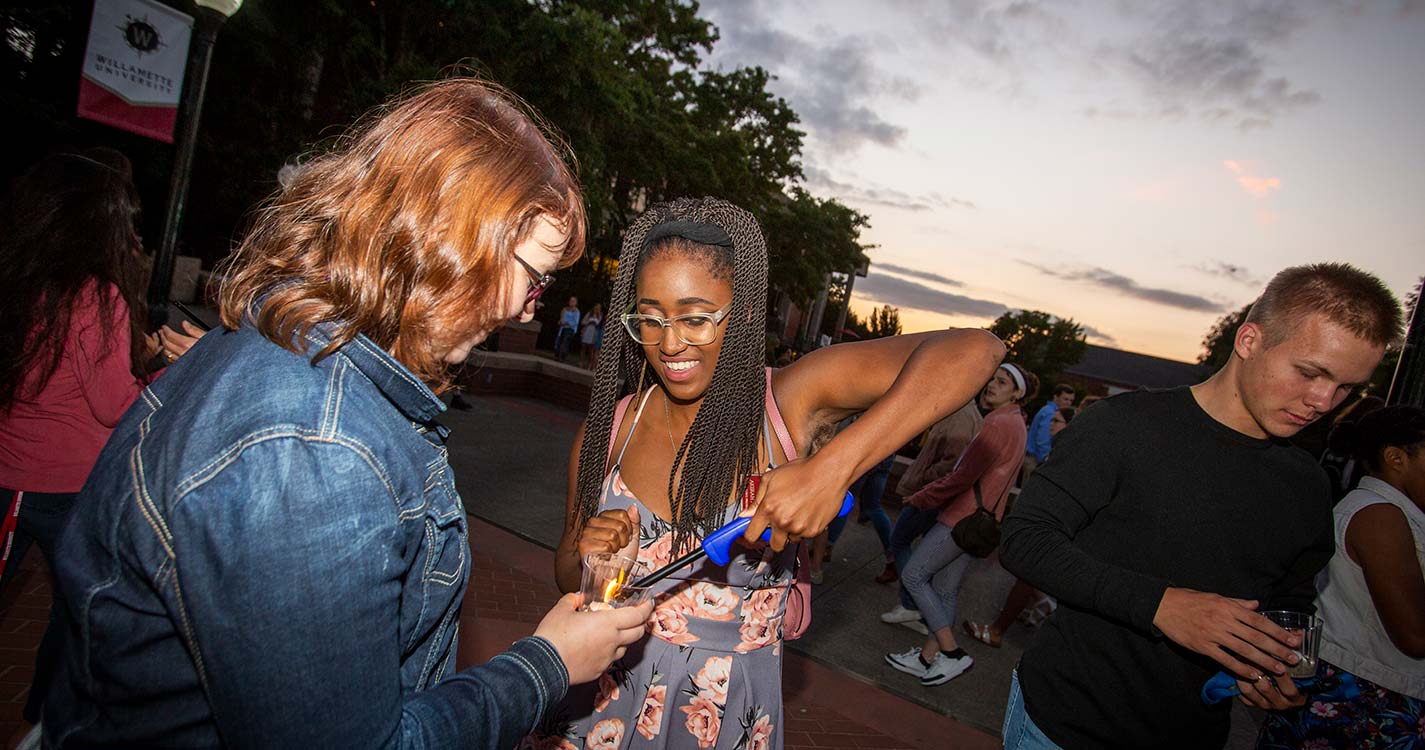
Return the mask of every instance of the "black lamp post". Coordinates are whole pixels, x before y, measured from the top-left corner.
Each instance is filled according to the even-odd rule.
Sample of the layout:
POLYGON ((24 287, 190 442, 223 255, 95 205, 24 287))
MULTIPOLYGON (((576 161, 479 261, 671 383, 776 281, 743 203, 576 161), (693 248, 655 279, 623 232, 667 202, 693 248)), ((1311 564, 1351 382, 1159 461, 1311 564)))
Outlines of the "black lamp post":
POLYGON ((241 7, 243 0, 196 0, 197 9, 193 39, 190 49, 180 110, 180 129, 176 139, 176 150, 170 185, 169 199, 161 243, 153 265, 148 294, 151 324, 156 327, 167 322, 169 294, 171 288, 177 239, 182 222, 190 180, 197 133, 212 53, 218 31, 226 20, 241 7))

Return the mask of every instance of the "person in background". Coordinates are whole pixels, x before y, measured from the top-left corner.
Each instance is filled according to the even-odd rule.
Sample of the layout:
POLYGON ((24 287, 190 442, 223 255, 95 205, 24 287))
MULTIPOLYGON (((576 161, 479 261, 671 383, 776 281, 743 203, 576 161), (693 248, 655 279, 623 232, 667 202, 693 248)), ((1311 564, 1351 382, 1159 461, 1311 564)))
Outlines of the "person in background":
POLYGON ((1317 613, 1323 620, 1317 683, 1309 706, 1268 713, 1257 742, 1259 750, 1420 747, 1425 741, 1425 408, 1392 405, 1338 425, 1330 436, 1333 446, 1349 453, 1367 470, 1356 488, 1333 508, 1335 553, 1317 584, 1317 613))
POLYGON ((906 500, 911 507, 938 510, 936 525, 927 532, 902 573, 902 581, 923 616, 929 635, 921 646, 884 656, 887 665, 919 678, 922 686, 935 686, 947 683, 973 666, 973 659, 958 646, 953 632, 959 588, 972 557, 959 547, 953 536, 953 527, 982 507, 999 518, 1003 515, 1024 455, 1026 430, 1020 411, 1021 403, 1033 397, 1038 387, 1037 377, 1012 362, 1001 365, 979 395, 980 407, 987 412, 983 426, 950 473, 922 488, 906 500))
POLYGON ((555 359, 562 362, 567 360, 570 348, 577 335, 581 315, 579 310, 577 297, 572 296, 567 299, 566 305, 561 311, 555 344, 555 359))
MULTIPOLYGON (((1028 627, 1037 627, 1049 617, 1056 607, 1056 602, 1020 579, 1016 579, 997 618, 990 624, 978 623, 968 620, 962 623, 962 630, 968 635, 993 648, 1000 647, 1003 635, 1016 619, 1022 619, 1028 627)), ((1076 413, 1073 407, 1063 407, 1054 412, 1050 422, 1050 439, 1057 440, 1058 436, 1072 421, 1076 413)))
MULTIPOLYGON (((891 454, 854 482, 850 490, 861 512, 871 524, 882 546, 889 568, 894 569, 889 547, 891 524, 880 502, 895 460, 895 454, 891 454)), ((810 579, 814 585, 823 582, 825 560, 831 557, 833 547, 844 531, 850 520, 850 515, 835 518, 825 533, 817 538, 810 556, 810 579)))
POLYGON ((1333 554, 1329 484, 1314 459, 1285 440, 1333 408, 1369 379, 1388 345, 1399 338, 1402 314, 1396 298, 1378 278, 1346 264, 1324 263, 1285 269, 1272 279, 1235 333, 1231 355, 1222 369, 1197 386, 1119 394, 1079 414, 1047 460, 1029 479, 1003 529, 1000 559, 1005 568, 1058 600, 1061 606, 1033 640, 1012 677, 1003 733, 1006 748, 1087 747, 1213 748, 1223 746, 1230 728, 1230 704, 1207 705, 1201 698, 1202 686, 1221 669, 1233 675, 1244 700, 1257 708, 1281 710, 1304 704, 1306 697, 1286 674, 1301 642, 1257 610, 1312 610, 1315 577, 1333 554))
MULTIPOLYGON (((973 401, 927 430, 920 452, 897 484, 896 493, 902 499, 912 496, 927 484, 949 473, 954 467, 964 450, 981 428, 983 420, 977 401, 973 401)), ((898 581, 899 571, 910 559, 910 543, 928 530, 933 520, 919 524, 913 523, 915 514, 909 505, 902 510, 887 546, 888 557, 886 567, 875 579, 878 584, 898 581), (906 528, 900 527, 905 518, 906 528)), ((900 586, 901 609, 915 611, 914 603, 900 586)))
POLYGON ((143 334, 147 313, 142 295, 146 274, 134 222, 140 207, 127 159, 110 150, 57 154, 43 158, 12 183, 0 211, 0 341, 0 506, 6 510, 0 529, 0 593, 8 589, 31 546, 37 546, 49 565, 52 597, 50 624, 37 652, 34 674, 22 717, 31 724, 39 723, 42 702, 60 659, 62 606, 53 576, 58 537, 99 454, 115 425, 154 374, 147 365, 158 351, 157 339, 143 334))
POLYGON ((454 78, 425 85, 365 118, 333 151, 308 161, 289 187, 264 205, 230 263, 220 293, 223 330, 206 335, 135 400, 104 446, 59 541, 54 568, 65 613, 63 660, 43 708, 44 747, 511 748, 572 684, 593 679, 643 634, 648 607, 579 613, 580 596, 563 597, 533 631, 485 664, 456 671, 458 616, 472 565, 466 513, 448 464, 438 391, 474 346, 512 317, 532 318, 535 299, 584 248, 583 198, 564 157, 529 110, 506 91, 474 79, 454 78))
POLYGON ((583 315, 579 323, 581 347, 580 351, 581 367, 585 369, 595 369, 603 333, 604 323, 603 309, 601 303, 596 303, 589 311, 583 315))
POLYGON ((1072 406, 1075 399, 1075 391, 1072 386, 1062 383, 1055 386, 1048 401, 1034 416, 1029 426, 1024 463, 1020 479, 1021 486, 1038 465, 1047 459, 1052 443, 1050 424, 1053 415, 1057 410, 1072 406))
MULTIPOLYGON (((1338 501, 1354 488, 1363 471, 1361 464, 1353 456, 1353 447, 1349 442, 1342 444, 1334 440, 1335 431, 1343 425, 1354 423, 1365 416, 1385 406, 1384 400, 1376 396, 1365 396, 1350 403, 1336 415, 1328 435, 1327 445, 1319 461, 1331 481, 1333 503, 1338 501)), ((1342 435, 1354 434, 1349 430, 1343 430, 1342 435)))

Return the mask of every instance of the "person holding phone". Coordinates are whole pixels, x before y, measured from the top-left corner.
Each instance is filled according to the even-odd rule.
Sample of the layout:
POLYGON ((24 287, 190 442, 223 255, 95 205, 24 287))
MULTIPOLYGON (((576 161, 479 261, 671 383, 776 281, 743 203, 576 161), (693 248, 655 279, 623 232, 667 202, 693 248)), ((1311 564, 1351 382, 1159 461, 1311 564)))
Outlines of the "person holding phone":
POLYGON ((230 263, 220 294, 223 329, 204 336, 141 395, 105 445, 59 544, 55 570, 68 618, 62 668, 45 701, 44 747, 511 748, 573 684, 595 678, 642 635, 647 606, 608 612, 578 612, 578 595, 561 598, 536 629, 485 664, 456 671, 458 617, 472 563, 466 515, 448 464, 438 391, 475 345, 510 318, 531 319, 535 300, 583 249, 585 221, 581 192, 558 147, 526 106, 497 86, 455 77, 420 87, 365 119, 331 152, 309 161, 290 186, 267 202, 230 263))

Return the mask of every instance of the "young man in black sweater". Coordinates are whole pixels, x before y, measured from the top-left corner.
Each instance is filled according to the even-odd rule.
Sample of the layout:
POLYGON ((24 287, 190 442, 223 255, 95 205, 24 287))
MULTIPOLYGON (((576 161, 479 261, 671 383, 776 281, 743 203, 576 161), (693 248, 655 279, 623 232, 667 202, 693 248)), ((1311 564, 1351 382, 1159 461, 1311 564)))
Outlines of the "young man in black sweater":
POLYGON ((1006 748, 1221 748, 1227 736, 1230 704, 1207 707, 1199 698, 1204 682, 1223 669, 1236 676, 1245 703, 1269 710, 1301 705, 1306 698, 1284 674, 1299 640, 1257 613, 1267 609, 1313 610, 1314 577, 1333 553, 1329 487, 1325 475, 1307 454, 1284 440, 1335 406, 1370 376, 1388 344, 1399 335, 1401 313, 1396 299, 1378 279, 1342 263, 1287 268, 1271 281, 1236 334, 1230 362, 1197 387, 1116 395, 1078 417, 1060 436, 1048 461, 1031 476, 1005 525, 1001 559, 1005 568, 1059 600, 1061 606, 1023 656, 1012 683, 1004 736, 1006 748))

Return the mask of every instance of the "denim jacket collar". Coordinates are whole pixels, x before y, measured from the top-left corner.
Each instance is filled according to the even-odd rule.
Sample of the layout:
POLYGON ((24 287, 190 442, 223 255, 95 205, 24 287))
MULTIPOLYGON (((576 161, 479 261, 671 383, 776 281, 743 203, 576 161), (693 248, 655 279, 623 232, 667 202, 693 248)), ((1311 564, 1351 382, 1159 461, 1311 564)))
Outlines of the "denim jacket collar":
MULTIPOLYGON (((355 338, 338 349, 337 353, 347 358, 361 372, 406 416, 416 423, 429 426, 447 407, 430 389, 405 367, 363 334, 358 333, 355 338)), ((318 351, 329 344, 336 325, 332 323, 319 323, 308 330, 304 337, 311 347, 308 351, 318 351)), ((437 429, 444 435, 444 428, 436 425, 437 429)))

